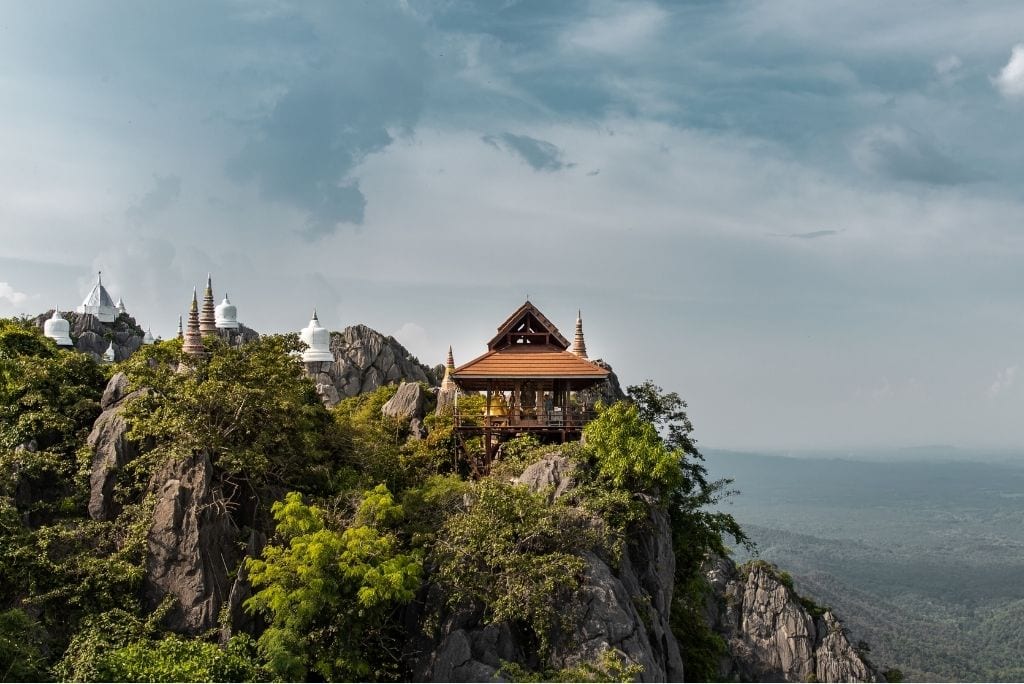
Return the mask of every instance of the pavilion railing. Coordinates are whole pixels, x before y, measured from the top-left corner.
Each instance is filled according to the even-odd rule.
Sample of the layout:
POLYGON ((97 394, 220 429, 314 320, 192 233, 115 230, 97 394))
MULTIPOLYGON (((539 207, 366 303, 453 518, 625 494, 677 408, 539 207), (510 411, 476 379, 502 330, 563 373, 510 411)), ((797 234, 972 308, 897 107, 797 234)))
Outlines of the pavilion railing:
POLYGON ((485 415, 485 410, 478 408, 464 409, 456 406, 454 412, 455 426, 461 428, 510 428, 558 430, 563 428, 580 429, 596 417, 596 411, 589 409, 571 408, 564 411, 512 411, 507 414, 485 415))

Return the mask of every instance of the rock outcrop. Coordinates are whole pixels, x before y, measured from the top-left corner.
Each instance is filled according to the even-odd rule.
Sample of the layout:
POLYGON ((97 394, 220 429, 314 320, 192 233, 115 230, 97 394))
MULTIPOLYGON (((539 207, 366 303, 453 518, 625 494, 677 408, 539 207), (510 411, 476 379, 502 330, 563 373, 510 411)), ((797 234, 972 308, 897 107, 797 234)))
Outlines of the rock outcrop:
POLYGON ((243 553, 238 544, 240 534, 228 511, 227 503, 213 479, 214 470, 207 455, 198 454, 177 462, 169 463, 152 483, 157 499, 147 539, 146 570, 143 583, 143 594, 148 609, 154 609, 168 594, 176 598, 176 605, 166 620, 166 627, 177 632, 195 633, 216 627, 220 608, 229 597, 243 553))
POLYGON ((621 387, 619 381, 610 364, 601 359, 592 361, 592 363, 610 372, 608 378, 592 388, 578 392, 580 402, 588 406, 593 406, 597 401, 601 401, 608 406, 627 397, 621 387))
POLYGON ((88 509, 90 517, 97 520, 112 520, 118 512, 113 496, 114 487, 117 471, 139 455, 139 445, 127 438, 128 426, 123 416, 123 409, 131 399, 142 394, 145 390, 127 393, 127 377, 122 373, 117 373, 110 379, 101 399, 100 406, 103 411, 94 423, 86 442, 93 453, 90 476, 90 495, 88 509))
POLYGON ((312 377, 323 400, 330 407, 342 399, 373 391, 381 386, 402 381, 437 384, 431 369, 421 364, 399 343, 392 337, 383 335, 364 325, 356 325, 339 332, 332 332, 330 347, 335 361, 306 363, 306 371, 312 377))
POLYGON ((258 340, 260 336, 258 332, 240 323, 238 329, 219 329, 218 333, 230 347, 240 347, 248 343, 258 340))
POLYGON ((708 624, 725 639, 730 654, 720 662, 720 674, 723 679, 744 681, 835 682, 872 682, 881 680, 872 665, 851 645, 842 625, 829 610, 812 611, 783 580, 779 572, 765 562, 754 562, 739 569, 730 559, 717 558, 707 563, 706 573, 713 590, 706 607, 708 624))
POLYGON ((425 392, 419 382, 401 382, 394 396, 384 404, 381 410, 384 415, 401 420, 422 419, 424 415, 425 392))
MULTIPOLYGON (((71 312, 60 313, 70 323, 70 334, 76 350, 91 355, 97 362, 101 360, 109 345, 113 344, 116 362, 124 360, 141 347, 143 343, 144 332, 132 317, 122 313, 113 323, 102 323, 94 315, 71 312)), ((34 322, 42 332, 45 321, 51 317, 53 310, 49 311, 36 317, 34 322)))
MULTIPOLYGON (((612 567, 607 559, 590 552, 582 554, 585 563, 582 584, 562 612, 572 621, 565 631, 553 636, 550 664, 557 669, 598 661, 602 653, 612 648, 627 665, 640 665, 639 681, 683 681, 683 666, 678 646, 668 624, 675 564, 667 515, 652 501, 648 501, 648 519, 639 523, 644 533, 631 535, 618 564, 612 567)), ((502 623, 483 624, 481 609, 469 607, 444 616, 435 638, 423 647, 424 653, 415 663, 414 678, 420 681, 485 681, 499 679, 502 660, 530 668, 538 667, 530 655, 534 650, 514 626, 502 623)), ((564 457, 554 453, 528 468, 519 479, 520 484, 555 494, 571 489, 572 464, 564 457)), ((428 594, 427 606, 443 614, 444 597, 435 585, 428 594)))

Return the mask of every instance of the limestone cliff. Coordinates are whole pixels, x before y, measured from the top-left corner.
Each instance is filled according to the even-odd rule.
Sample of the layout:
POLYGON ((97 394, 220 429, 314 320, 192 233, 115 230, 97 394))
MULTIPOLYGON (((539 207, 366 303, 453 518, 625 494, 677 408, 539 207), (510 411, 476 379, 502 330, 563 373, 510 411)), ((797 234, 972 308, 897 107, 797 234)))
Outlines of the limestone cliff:
POLYGON ((720 674, 723 679, 746 681, 833 682, 874 682, 882 679, 867 660, 852 646, 842 625, 832 613, 798 597, 781 573, 769 564, 756 561, 739 568, 728 558, 715 558, 706 565, 706 573, 713 591, 705 607, 708 624, 727 642, 728 654, 720 663, 720 674))
MULTIPOLYGON (((596 661, 604 651, 613 650, 628 665, 640 665, 639 681, 682 681, 684 673, 678 646, 669 626, 669 608, 672 599, 675 564, 667 515, 652 501, 647 501, 648 515, 629 540, 617 565, 591 552, 583 553, 585 567, 581 586, 564 607, 563 614, 568 617, 569 627, 554 636, 550 662, 557 670, 596 661)), ((426 614, 440 616, 440 627, 432 638, 426 637, 414 645, 414 679, 421 681, 486 681, 501 677, 502 661, 537 668, 535 650, 512 624, 483 622, 481 606, 468 606, 453 612, 445 610, 445 597, 437 587, 432 587, 426 598, 426 614)), ((552 497, 560 496, 572 487, 572 463, 556 453, 527 468, 517 481, 536 491, 548 489, 552 497)))
POLYGON ((332 332, 330 347, 335 361, 307 363, 306 370, 316 383, 318 391, 326 404, 331 407, 342 399, 373 391, 381 386, 402 381, 436 383, 432 370, 420 363, 394 337, 386 336, 364 325, 346 327, 342 332, 332 332))
POLYGON ((114 487, 117 471, 139 455, 139 446, 127 438, 128 426, 122 415, 124 407, 133 398, 145 390, 127 393, 127 376, 119 372, 112 377, 103 394, 100 405, 103 412, 96 420, 87 440, 92 456, 90 479, 90 495, 88 509, 90 517, 97 520, 111 520, 119 513, 113 498, 114 487))
POLYGON ((599 359, 591 362, 609 372, 608 378, 592 388, 579 392, 581 401, 585 404, 591 406, 600 401, 606 404, 612 404, 618 401, 626 399, 626 394, 622 389, 618 379, 611 365, 602 359, 599 359))
POLYGON ((214 469, 207 455, 197 454, 181 461, 168 463, 152 480, 156 503, 147 537, 147 553, 143 590, 145 604, 152 610, 169 594, 177 600, 165 622, 168 627, 178 632, 195 633, 216 627, 219 612, 230 595, 243 554, 238 544, 241 535, 228 511, 229 504, 216 481, 214 469))

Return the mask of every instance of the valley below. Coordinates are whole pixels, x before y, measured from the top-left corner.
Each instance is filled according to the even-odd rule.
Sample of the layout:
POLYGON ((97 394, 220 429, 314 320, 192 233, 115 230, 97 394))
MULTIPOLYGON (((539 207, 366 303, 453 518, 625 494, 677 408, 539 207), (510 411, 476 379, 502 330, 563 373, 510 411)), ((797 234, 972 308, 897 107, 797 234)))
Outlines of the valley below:
MULTIPOLYGON (((732 478, 739 493, 721 506, 735 516, 758 547, 753 554, 793 574, 797 591, 833 608, 849 629, 853 643, 863 640, 871 647, 870 657, 881 669, 900 668, 908 681, 1021 681, 1024 677, 1024 535, 1024 463, 1007 454, 980 456, 958 451, 898 452, 891 454, 785 456, 710 450, 704 451, 711 475, 732 478)), ((737 548, 736 560, 745 560, 750 554, 737 548)))

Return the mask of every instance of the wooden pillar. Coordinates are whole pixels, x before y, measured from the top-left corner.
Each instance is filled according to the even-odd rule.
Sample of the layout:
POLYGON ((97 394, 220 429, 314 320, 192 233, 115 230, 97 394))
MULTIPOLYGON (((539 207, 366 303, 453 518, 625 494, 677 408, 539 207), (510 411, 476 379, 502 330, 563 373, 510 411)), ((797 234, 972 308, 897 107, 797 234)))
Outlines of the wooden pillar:
POLYGON ((491 461, 491 409, 492 399, 493 381, 489 381, 486 396, 485 412, 484 423, 485 427, 484 434, 485 460, 485 469, 488 473, 491 461))

